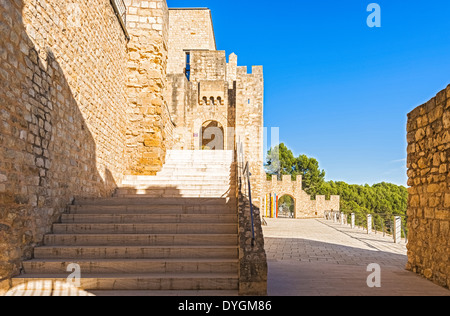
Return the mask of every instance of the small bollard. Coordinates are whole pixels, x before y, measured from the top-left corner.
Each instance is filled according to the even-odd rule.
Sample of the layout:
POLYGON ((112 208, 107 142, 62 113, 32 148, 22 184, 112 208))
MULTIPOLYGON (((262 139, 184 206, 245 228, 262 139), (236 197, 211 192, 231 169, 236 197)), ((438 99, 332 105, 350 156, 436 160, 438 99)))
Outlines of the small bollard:
POLYGON ((401 217, 397 216, 396 216, 394 220, 394 227, 393 231, 394 243, 399 244, 401 240, 401 217))
POLYGON ((335 212, 333 212, 333 222, 336 223, 337 221, 337 213, 335 212))
POLYGON ((344 220, 345 216, 344 212, 341 212, 340 215, 340 224, 343 225, 344 225, 344 220))
POLYGON ((367 233, 370 234, 372 233, 372 216, 373 215, 369 214, 367 216, 367 233))
POLYGON ((354 229, 355 227, 355 213, 351 213, 351 228, 354 229))

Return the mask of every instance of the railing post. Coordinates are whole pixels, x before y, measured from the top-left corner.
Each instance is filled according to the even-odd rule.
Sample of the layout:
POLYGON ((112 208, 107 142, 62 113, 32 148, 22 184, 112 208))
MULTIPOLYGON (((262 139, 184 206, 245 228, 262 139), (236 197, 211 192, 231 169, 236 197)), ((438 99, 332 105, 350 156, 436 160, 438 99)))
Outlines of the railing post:
POLYGON ((372 233, 372 216, 371 214, 367 214, 367 233, 370 234, 372 233))
POLYGON ((394 243, 399 244, 401 240, 401 220, 402 220, 400 216, 395 216, 394 223, 393 231, 394 243))
POLYGON ((351 213, 351 228, 354 229, 355 227, 355 213, 351 213))

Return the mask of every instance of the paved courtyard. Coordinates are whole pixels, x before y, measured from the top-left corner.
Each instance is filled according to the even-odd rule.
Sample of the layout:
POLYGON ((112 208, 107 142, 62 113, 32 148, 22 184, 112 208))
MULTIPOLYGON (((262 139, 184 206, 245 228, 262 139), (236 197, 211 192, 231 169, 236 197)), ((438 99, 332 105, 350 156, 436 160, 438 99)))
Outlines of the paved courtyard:
POLYGON ((347 295, 354 296, 369 295, 394 296, 411 295, 445 295, 450 296, 450 292, 415 274, 404 269, 407 262, 407 252, 405 243, 394 244, 390 236, 383 237, 381 233, 368 235, 365 231, 359 228, 354 229, 331 221, 319 220, 266 219, 268 226, 264 227, 265 243, 269 267, 268 293, 272 296, 308 296, 313 295, 334 296, 347 295), (372 271, 367 272, 367 266, 372 263, 377 263, 381 268, 381 288, 369 288, 366 281, 372 271))

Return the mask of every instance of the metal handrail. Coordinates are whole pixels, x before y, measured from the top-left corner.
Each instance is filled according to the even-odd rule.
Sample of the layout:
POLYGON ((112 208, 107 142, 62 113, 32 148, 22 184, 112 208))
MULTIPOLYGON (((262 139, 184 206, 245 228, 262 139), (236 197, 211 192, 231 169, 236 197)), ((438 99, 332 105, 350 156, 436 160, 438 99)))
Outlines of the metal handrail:
POLYGON ((256 239, 255 237, 254 214, 254 207, 252 202, 251 187, 251 182, 250 178, 251 176, 249 162, 245 161, 243 143, 239 142, 237 145, 237 149, 238 167, 240 169, 239 176, 239 188, 242 194, 242 182, 246 180, 250 207, 251 224, 251 228, 252 236, 251 246, 254 247, 256 239))
POLYGON ((113 8, 121 26, 125 34, 127 41, 131 40, 126 27, 127 19, 127 9, 124 0, 110 0, 110 2, 113 8))

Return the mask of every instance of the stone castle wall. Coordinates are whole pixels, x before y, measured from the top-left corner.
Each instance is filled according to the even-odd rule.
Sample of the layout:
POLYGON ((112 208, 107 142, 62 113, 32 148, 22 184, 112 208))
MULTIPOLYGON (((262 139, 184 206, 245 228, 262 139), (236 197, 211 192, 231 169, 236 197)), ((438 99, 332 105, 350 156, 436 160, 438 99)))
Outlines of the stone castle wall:
POLYGON ((243 141, 246 158, 250 163, 250 168, 253 175, 252 182, 255 204, 259 204, 265 174, 263 168, 263 141, 264 131, 263 127, 264 87, 263 66, 253 66, 250 74, 246 67, 239 67, 237 55, 233 53, 229 56, 228 64, 225 51, 217 51, 210 9, 169 9, 170 28, 169 37, 169 53, 168 70, 170 83, 168 93, 169 108, 176 123, 174 136, 177 140, 175 143, 178 149, 200 149, 201 128, 204 123, 210 121, 217 121, 224 130, 224 149, 233 150, 235 139, 243 141), (186 52, 190 53, 190 77, 188 81, 184 73, 186 66, 186 52))
POLYGON ((76 196, 109 196, 121 181, 124 170, 123 157, 125 146, 127 118, 126 111, 125 84, 127 73, 127 44, 124 33, 109 1, 101 0, 75 0, 60 2, 45 0, 1 0, 0 9, 0 185, 0 282, 19 272, 21 260, 31 258, 33 246, 39 244, 66 206, 76 196))
MULTIPOLYGON (((293 182, 290 175, 283 175, 282 181, 278 181, 277 176, 272 176, 272 181, 265 181, 263 191, 264 194, 275 194, 279 197, 286 195, 290 196, 295 200, 294 218, 319 218, 323 217, 325 211, 340 211, 340 196, 330 196, 330 200, 326 200, 326 196, 316 196, 316 200, 312 200, 310 195, 305 192, 302 187, 302 175, 297 175, 296 181, 293 182)), ((270 203, 268 200, 266 203, 270 203)))
POLYGON ((0 153, 0 288, 11 276, 19 274, 22 260, 31 258, 33 248, 41 243, 44 236, 75 197, 110 197, 125 175, 152 175, 159 171, 164 163, 166 151, 177 145, 187 149, 199 149, 198 135, 204 123, 211 120, 218 121, 224 127, 226 149, 234 149, 235 127, 241 127, 257 189, 262 185, 262 168, 263 80, 262 67, 253 67, 253 74, 247 74, 246 67, 237 67, 237 56, 232 54, 227 65, 225 52, 216 50, 211 14, 208 9, 168 10, 166 0, 139 1, 125 0, 127 11, 126 30, 123 30, 109 0, 69 0, 62 3, 49 0, 0 0, 0 153), (192 50, 192 78, 189 82, 184 74, 186 48, 192 50), (249 133, 251 125, 258 125, 259 135, 253 138, 249 133), (203 102, 203 95, 214 97, 213 103, 203 102), (182 35, 179 31, 188 32, 188 36, 182 35))
POLYGON ((262 66, 253 66, 250 74, 246 67, 239 66, 235 68, 237 57, 232 56, 233 58, 230 57, 231 62, 228 68, 231 79, 236 73, 236 93, 235 97, 236 109, 236 138, 243 143, 246 159, 249 163, 252 176, 252 186, 253 200, 256 205, 260 206, 259 202, 263 196, 262 190, 266 176, 263 166, 264 162, 263 144, 264 134, 264 79, 262 66))
POLYGON ((407 136, 408 146, 408 181, 409 189, 408 212, 408 261, 407 268, 443 286, 450 288, 450 185, 449 170, 450 148, 450 85, 428 102, 418 107, 408 114, 407 136))

